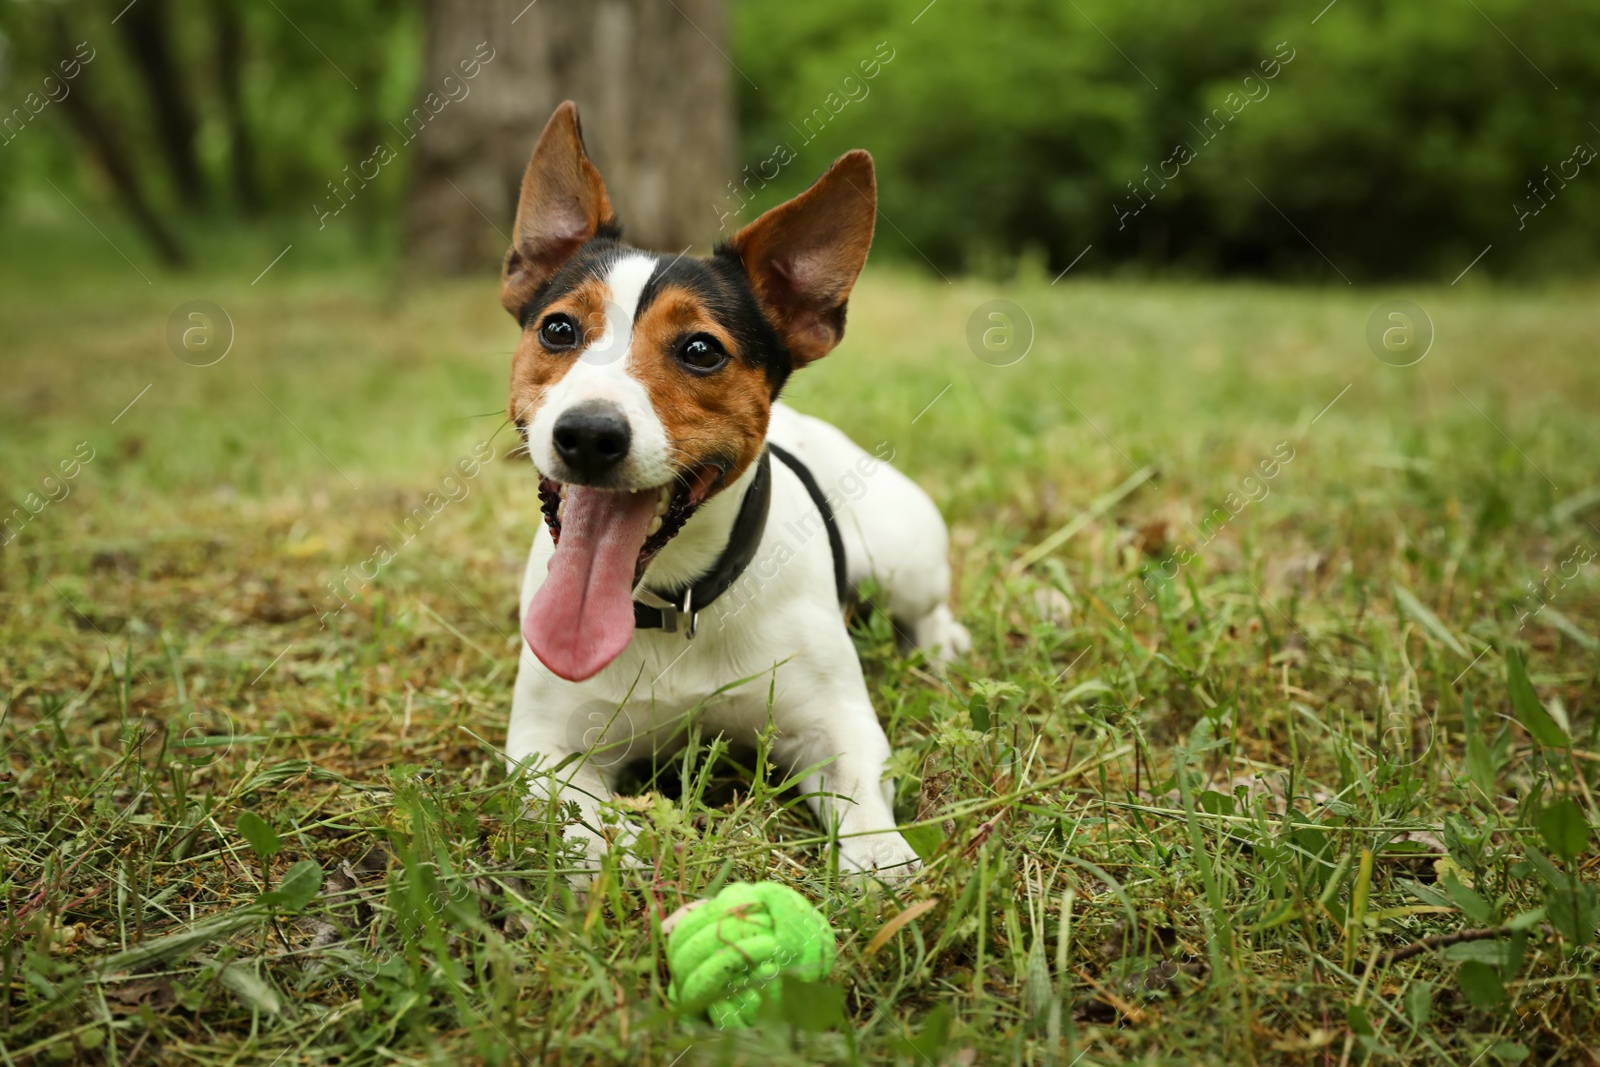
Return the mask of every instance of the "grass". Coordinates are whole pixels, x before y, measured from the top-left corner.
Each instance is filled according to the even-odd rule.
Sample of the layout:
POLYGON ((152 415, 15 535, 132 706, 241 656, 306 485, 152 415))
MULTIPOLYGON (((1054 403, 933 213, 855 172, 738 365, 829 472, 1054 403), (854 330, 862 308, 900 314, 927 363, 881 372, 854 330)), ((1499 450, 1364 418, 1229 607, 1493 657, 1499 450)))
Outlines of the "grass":
POLYGON ((11 498, 57 495, 0 547, 0 851, 0 1060, 291 1064, 420 1062, 1250 1064, 1597 1062, 1595 775, 1600 521, 1596 286, 1527 291, 1438 286, 1400 292, 1012 279, 945 284, 875 267, 859 287, 843 349, 796 380, 790 398, 871 446, 886 441, 952 520, 957 607, 977 646, 947 673, 899 652, 885 625, 858 622, 855 639, 894 751, 901 813, 928 868, 899 893, 839 883, 823 837, 792 790, 707 735, 618 806, 644 830, 636 865, 609 866, 586 898, 569 891, 557 811, 521 811, 526 781, 507 777, 499 756, 518 648, 512 609, 536 507, 526 466, 505 462, 504 381, 515 333, 488 280, 436 283, 288 258, 253 286, 260 264, 148 284, 90 247, 42 268, 4 267, 0 467, 11 498), (669 1007, 660 916, 738 878, 792 884, 831 916, 841 947, 831 978, 756 1031, 724 1031, 669 1007), (1364 339, 1369 312, 1393 295, 1422 303, 1439 333, 1425 360, 1404 369, 1375 360, 1364 339), (201 369, 173 358, 162 334, 173 308, 200 297, 224 306, 237 333, 226 359, 201 369), (995 297, 1024 308, 1035 338, 1020 363, 991 367, 966 347, 968 316, 995 297), (44 479, 79 447, 93 452, 65 484, 44 479), (496 457, 466 478, 456 464, 474 453, 496 457))

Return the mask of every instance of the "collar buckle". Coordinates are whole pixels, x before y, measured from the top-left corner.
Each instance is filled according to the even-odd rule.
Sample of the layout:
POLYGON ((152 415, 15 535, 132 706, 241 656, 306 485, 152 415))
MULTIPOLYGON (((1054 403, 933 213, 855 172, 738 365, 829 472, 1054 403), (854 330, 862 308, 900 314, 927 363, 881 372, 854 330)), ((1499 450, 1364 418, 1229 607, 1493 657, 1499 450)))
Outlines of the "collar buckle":
POLYGON ((685 590, 682 607, 668 606, 660 609, 662 621, 661 628, 664 632, 673 633, 678 632, 678 623, 680 618, 688 618, 684 633, 687 640, 693 640, 697 634, 699 612, 692 610, 693 588, 691 587, 685 590))
POLYGON ((726 544, 711 569, 681 593, 682 604, 674 604, 668 597, 678 597, 677 591, 664 596, 644 586, 642 579, 636 583, 633 593, 635 629, 659 629, 665 632, 679 632, 681 623, 686 639, 693 640, 698 632, 698 613, 709 606, 736 581, 752 560, 761 542, 769 511, 772 486, 770 451, 763 449, 754 477, 741 502, 726 544))

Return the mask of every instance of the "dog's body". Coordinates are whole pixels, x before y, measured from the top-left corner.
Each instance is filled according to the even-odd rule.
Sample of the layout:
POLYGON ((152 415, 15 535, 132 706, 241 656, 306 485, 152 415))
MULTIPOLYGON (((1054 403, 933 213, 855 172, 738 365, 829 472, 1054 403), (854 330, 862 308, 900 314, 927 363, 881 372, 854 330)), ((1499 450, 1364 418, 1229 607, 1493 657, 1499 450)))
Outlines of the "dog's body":
POLYGON ((583 152, 571 105, 562 105, 536 147, 524 186, 502 299, 526 328, 513 372, 512 410, 540 475, 547 522, 534 538, 521 595, 525 648, 515 690, 506 754, 512 762, 538 770, 584 755, 548 779, 553 797, 577 802, 591 859, 603 848, 598 811, 625 760, 680 745, 691 711, 702 730, 750 743, 772 723, 774 757, 793 770, 818 767, 801 785, 821 820, 838 831, 841 868, 904 875, 917 859, 894 825, 892 786, 882 777, 889 751, 842 617, 837 567, 850 589, 871 578, 900 633, 939 659, 965 651, 969 638, 950 613, 946 529, 932 501, 910 480, 827 424, 775 402, 788 373, 827 352, 842 334, 844 301, 865 257, 876 200, 866 153, 847 154, 807 193, 754 222, 709 260, 672 259, 621 245, 602 184, 583 152), (695 605, 695 590, 716 600, 695 605))

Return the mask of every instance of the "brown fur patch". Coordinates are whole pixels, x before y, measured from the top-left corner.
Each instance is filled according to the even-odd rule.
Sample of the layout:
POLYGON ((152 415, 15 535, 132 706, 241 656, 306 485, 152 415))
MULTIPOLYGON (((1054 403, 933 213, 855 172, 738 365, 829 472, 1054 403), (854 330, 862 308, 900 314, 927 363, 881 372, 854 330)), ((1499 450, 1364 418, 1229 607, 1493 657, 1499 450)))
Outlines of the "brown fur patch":
POLYGON ((665 429, 675 464, 683 469, 714 462, 726 470, 721 486, 729 485, 761 455, 770 415, 770 387, 764 372, 742 359, 731 334, 718 324, 695 293, 669 286, 658 293, 633 326, 630 373, 645 386, 665 429), (716 338, 732 357, 720 370, 708 375, 698 374, 681 364, 674 353, 678 344, 690 334, 703 333, 716 338))
POLYGON ((544 309, 539 319, 523 331, 513 361, 510 389, 509 413, 513 421, 530 422, 548 389, 554 386, 577 361, 590 340, 597 338, 605 329, 605 309, 610 296, 610 289, 601 278, 590 278, 544 309), (547 316, 563 311, 577 320, 583 340, 578 349, 560 352, 549 352, 539 339, 539 327, 547 316))

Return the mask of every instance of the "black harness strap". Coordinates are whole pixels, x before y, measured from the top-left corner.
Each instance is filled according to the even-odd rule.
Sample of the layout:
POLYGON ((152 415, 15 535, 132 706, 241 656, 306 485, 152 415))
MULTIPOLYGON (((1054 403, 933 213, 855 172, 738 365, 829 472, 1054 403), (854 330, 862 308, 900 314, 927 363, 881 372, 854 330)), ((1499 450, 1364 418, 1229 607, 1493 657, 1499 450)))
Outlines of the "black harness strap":
POLYGON ((691 586, 663 593, 649 592, 676 607, 664 609, 634 600, 635 629, 661 629, 675 633, 680 615, 688 615, 689 636, 693 636, 696 613, 711 604, 737 580, 752 560, 762 539, 770 506, 772 480, 768 453, 763 451, 756 473, 741 505, 726 546, 711 569, 691 586))
POLYGON ((850 595, 842 537, 832 509, 809 467, 787 450, 771 442, 763 453, 756 475, 742 503, 726 546, 709 572, 690 586, 665 593, 649 592, 674 607, 663 608, 634 601, 635 629, 660 629, 676 633, 680 617, 686 617, 687 636, 694 636, 697 612, 707 607, 736 582, 753 559, 763 535, 770 506, 772 480, 769 456, 775 456, 795 473, 817 509, 825 527, 832 556, 837 599, 841 606, 848 604, 850 595))
POLYGON ((840 605, 844 607, 849 601, 849 590, 842 537, 831 507, 811 471, 800 459, 786 449, 769 442, 768 448, 776 457, 792 470, 801 482, 821 515, 827 534, 833 560, 836 592, 840 605))

